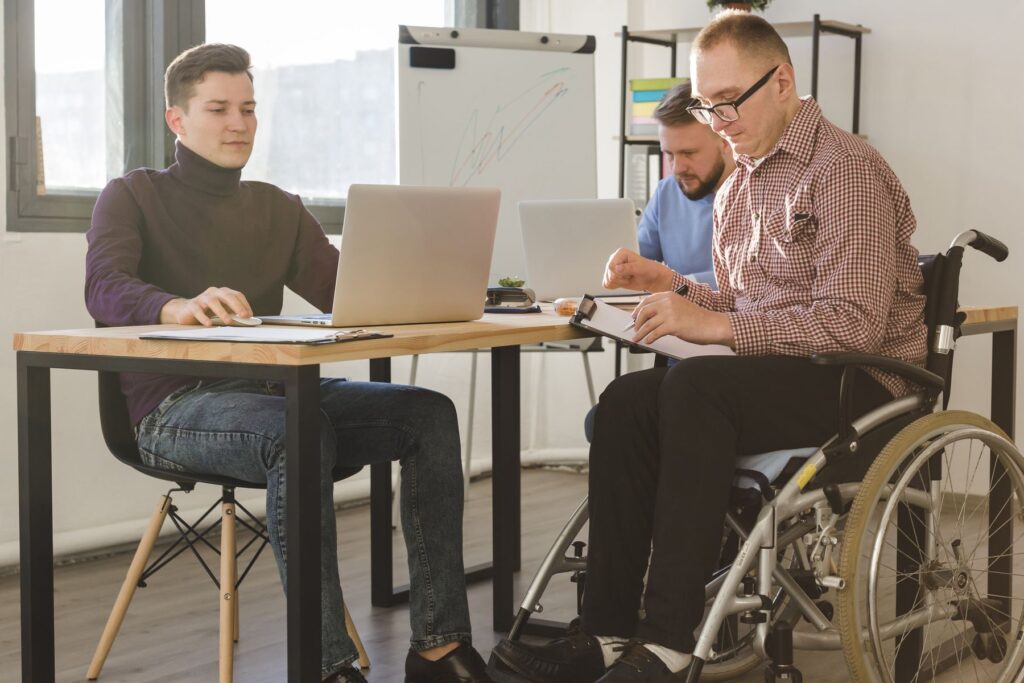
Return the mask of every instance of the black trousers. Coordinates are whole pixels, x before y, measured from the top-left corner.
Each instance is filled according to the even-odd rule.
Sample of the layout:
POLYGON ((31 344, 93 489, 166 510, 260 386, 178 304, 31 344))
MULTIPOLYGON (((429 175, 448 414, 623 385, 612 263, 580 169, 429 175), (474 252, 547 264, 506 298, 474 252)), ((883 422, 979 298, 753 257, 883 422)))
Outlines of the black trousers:
MULTIPOLYGON (((625 375, 612 382, 600 397, 590 454, 588 571, 581 626, 588 634, 638 638, 684 652, 693 652, 694 632, 704 615, 704 585, 716 568, 736 457, 776 450, 820 445, 837 432, 840 369, 813 365, 806 358, 709 356, 686 359, 669 368, 657 368, 625 375), (639 621, 640 598, 644 598, 645 618, 639 621)), ((893 399, 886 389, 859 370, 854 400, 855 416, 893 399)))

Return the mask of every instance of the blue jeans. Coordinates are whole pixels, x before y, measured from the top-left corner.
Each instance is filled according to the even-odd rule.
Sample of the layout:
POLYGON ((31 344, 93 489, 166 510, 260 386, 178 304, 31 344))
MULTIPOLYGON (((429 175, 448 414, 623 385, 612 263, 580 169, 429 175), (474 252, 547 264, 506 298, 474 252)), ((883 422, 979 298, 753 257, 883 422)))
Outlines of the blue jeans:
MULTIPOLYGON (((339 581, 332 471, 337 467, 357 467, 394 460, 401 462, 401 521, 408 552, 411 592, 412 648, 421 651, 455 641, 470 643, 471 635, 462 557, 463 486, 457 418, 453 403, 442 394, 414 387, 387 384, 321 379, 321 592, 323 673, 332 673, 356 660, 357 652, 344 627, 342 590, 339 581)), ((141 457, 148 465, 172 470, 225 475, 267 486, 267 528, 283 585, 287 575, 285 451, 285 400, 281 384, 254 380, 204 381, 174 392, 140 422, 137 432, 141 457)))

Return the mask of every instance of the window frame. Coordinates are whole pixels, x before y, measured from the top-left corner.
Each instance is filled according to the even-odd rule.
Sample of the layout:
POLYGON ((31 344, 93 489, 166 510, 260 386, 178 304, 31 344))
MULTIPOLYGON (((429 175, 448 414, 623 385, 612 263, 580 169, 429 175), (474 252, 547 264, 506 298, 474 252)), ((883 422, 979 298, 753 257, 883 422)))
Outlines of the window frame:
MULTIPOLYGON (((173 136, 165 132, 162 88, 163 72, 170 60, 183 50, 201 41, 205 29, 203 0, 105 0, 105 24, 107 64, 115 63, 114 77, 120 79, 123 120, 123 150, 122 171, 145 166, 163 169, 173 157, 173 136)), ((84 232, 88 229, 92 211, 100 190, 62 191, 39 195, 36 190, 38 170, 36 123, 36 87, 34 26, 35 0, 4 0, 4 57, 8 176, 6 230, 12 232, 84 232)))
MULTIPOLYGON (((205 41, 205 0, 105 0, 107 66, 116 65, 114 77, 120 79, 124 129, 122 173, 139 167, 164 168, 174 160, 174 137, 164 124, 163 74, 170 61, 184 50, 205 41)), ((99 190, 63 191, 39 195, 36 190, 37 164, 35 42, 34 32, 35 0, 4 0, 4 63, 7 148, 7 232, 81 233, 87 231, 99 190)), ((447 0, 455 25, 518 29, 518 0, 447 0)), ((328 234, 340 234, 345 212, 345 200, 304 199, 305 205, 328 234)))

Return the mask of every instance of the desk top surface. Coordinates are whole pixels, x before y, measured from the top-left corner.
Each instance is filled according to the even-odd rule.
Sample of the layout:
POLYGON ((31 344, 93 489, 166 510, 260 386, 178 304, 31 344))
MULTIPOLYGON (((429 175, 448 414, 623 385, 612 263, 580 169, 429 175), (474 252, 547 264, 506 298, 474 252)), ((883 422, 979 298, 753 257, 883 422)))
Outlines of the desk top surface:
POLYGON ((579 339, 591 335, 568 324, 569 318, 544 311, 536 314, 485 314, 481 320, 466 322, 385 326, 373 326, 374 330, 390 333, 394 337, 317 345, 165 340, 140 340, 139 335, 156 330, 187 329, 180 325, 166 325, 79 329, 16 333, 13 340, 14 350, 31 352, 234 362, 285 365, 307 365, 350 360, 356 360, 579 339))
MULTIPOLYGON (((96 329, 92 328, 18 333, 14 334, 13 347, 16 351, 107 356, 137 357, 289 365, 307 365, 350 360, 356 360, 579 339, 591 335, 569 325, 567 318, 547 310, 537 314, 485 314, 482 319, 470 322, 383 326, 373 328, 392 333, 395 337, 320 345, 140 340, 138 335, 157 329, 181 329, 186 326, 164 325, 96 329)), ((967 318, 965 325, 977 327, 982 331, 992 324, 1015 323, 1018 316, 1018 306, 964 307, 967 318)))

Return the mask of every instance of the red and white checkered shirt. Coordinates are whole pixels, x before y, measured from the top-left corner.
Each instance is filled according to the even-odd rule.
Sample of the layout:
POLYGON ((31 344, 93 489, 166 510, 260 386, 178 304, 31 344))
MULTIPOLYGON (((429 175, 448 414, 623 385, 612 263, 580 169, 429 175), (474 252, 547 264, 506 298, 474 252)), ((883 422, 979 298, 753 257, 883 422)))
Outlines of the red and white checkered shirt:
MULTIPOLYGON (((816 352, 847 351, 875 353, 923 366, 926 356, 923 281, 917 262, 917 251, 909 242, 917 224, 902 184, 880 154, 861 139, 840 129, 823 117, 816 101, 807 97, 773 149, 759 161, 740 154, 735 171, 717 195, 714 213, 713 264, 720 291, 675 275, 673 288, 688 282, 690 299, 706 309, 728 313, 738 354, 808 356, 816 352)), ((897 397, 910 392, 914 386, 894 374, 871 370, 871 374, 897 397)))

